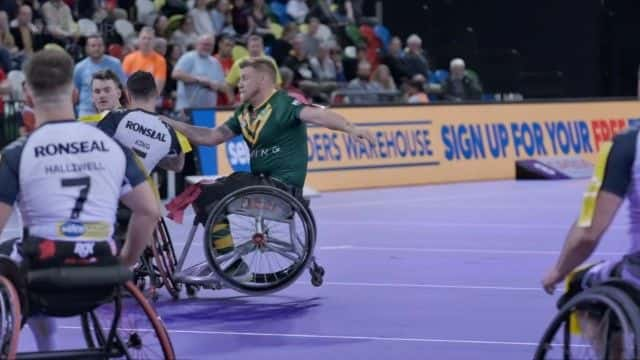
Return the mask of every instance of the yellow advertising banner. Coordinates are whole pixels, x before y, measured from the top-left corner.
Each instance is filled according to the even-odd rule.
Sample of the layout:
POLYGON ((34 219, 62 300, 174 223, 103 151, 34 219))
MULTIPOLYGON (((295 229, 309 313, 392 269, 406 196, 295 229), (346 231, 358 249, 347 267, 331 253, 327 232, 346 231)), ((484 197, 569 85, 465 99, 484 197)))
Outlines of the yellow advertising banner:
MULTIPOLYGON (((640 121, 640 102, 634 101, 493 104, 471 105, 441 105, 339 108, 333 109, 358 125, 368 127, 375 134, 376 142, 371 145, 362 145, 346 134, 317 127, 308 127, 308 148, 309 156, 307 184, 320 190, 334 190, 499 179, 511 179, 515 178, 516 160, 538 158, 561 160, 580 158, 593 162, 602 143, 611 139, 613 135, 640 121)), ((248 170, 249 160, 248 147, 238 138, 217 149, 217 173, 224 174, 237 170, 248 170)), ((217 111, 216 125, 222 124, 232 113, 227 111, 217 111)))

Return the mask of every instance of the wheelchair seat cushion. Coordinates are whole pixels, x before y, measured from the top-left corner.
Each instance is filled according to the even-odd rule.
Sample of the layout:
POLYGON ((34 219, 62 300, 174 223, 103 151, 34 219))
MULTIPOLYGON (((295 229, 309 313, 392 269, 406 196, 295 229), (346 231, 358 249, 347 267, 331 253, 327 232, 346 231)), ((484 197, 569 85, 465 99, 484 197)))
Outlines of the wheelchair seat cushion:
POLYGON ((110 241, 66 241, 52 240, 35 237, 28 237, 20 243, 18 248, 23 258, 22 266, 26 280, 29 315, 40 314, 51 316, 74 316, 89 311, 104 302, 113 299, 113 295, 124 282, 132 278, 131 272, 119 263, 116 253, 115 244, 110 241))
POLYGON ((50 316, 58 316, 62 317, 78 315, 89 311, 101 304, 112 299, 119 286, 132 279, 132 272, 125 266, 117 264, 108 266, 82 266, 47 268, 34 270, 27 272, 28 292, 30 314, 42 314, 50 316))
POLYGON ((235 172, 228 176, 220 178, 216 181, 212 183, 204 183, 200 185, 202 191, 193 203, 198 221, 203 224, 206 223, 209 214, 216 204, 219 201, 232 192, 252 186, 261 185, 273 186, 292 195, 302 202, 302 204, 306 204, 302 196, 302 189, 284 183, 272 178, 241 172, 235 172))
POLYGON ((108 266, 64 267, 48 268, 28 271, 27 276, 28 288, 31 290, 52 291, 61 290, 80 290, 89 289, 97 287, 110 287, 122 285, 127 281, 132 280, 132 273, 128 268, 123 265, 116 264, 108 266))

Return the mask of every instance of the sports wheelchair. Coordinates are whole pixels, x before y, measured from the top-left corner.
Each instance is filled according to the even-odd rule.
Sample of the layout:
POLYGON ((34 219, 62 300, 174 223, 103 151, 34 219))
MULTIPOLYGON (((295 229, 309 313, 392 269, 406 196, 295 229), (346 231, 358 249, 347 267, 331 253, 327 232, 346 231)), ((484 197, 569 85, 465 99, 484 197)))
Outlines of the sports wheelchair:
POLYGON ((158 224, 153 234, 152 244, 146 248, 142 255, 138 264, 133 271, 134 275, 134 282, 141 291, 148 291, 148 295, 154 302, 159 298, 158 289, 164 287, 174 299, 178 298, 182 286, 173 279, 173 275, 177 265, 176 254, 164 219, 161 219, 158 224), (147 285, 147 278, 149 282, 147 285))
MULTIPOLYGON (((255 295, 264 295, 278 291, 291 285, 307 268, 311 275, 311 283, 315 286, 321 286, 325 270, 317 263, 313 253, 316 241, 316 224, 307 202, 300 194, 292 194, 285 186, 262 176, 259 184, 241 187, 209 205, 206 210, 206 216, 196 215, 188 235, 186 243, 176 263, 166 225, 162 222, 156 237, 160 244, 158 253, 163 255, 172 278, 164 283, 173 297, 178 298, 183 284, 189 296, 193 296, 199 288, 220 289, 227 287, 246 294, 255 295), (201 264, 214 274, 203 276, 194 272, 195 267, 185 268, 185 262, 200 224, 204 225, 203 245, 206 263, 201 264), (225 225, 229 230, 233 245, 231 250, 223 251, 214 245, 213 237, 217 228, 225 225)), ((199 182, 196 187, 207 182, 199 182)))
POLYGON ((93 359, 124 358, 128 359, 149 358, 175 359, 173 347, 167 332, 159 316, 140 291, 132 282, 132 272, 115 260, 96 265, 29 268, 28 265, 19 266, 7 256, 0 255, 0 354, 2 358, 15 359, 58 359, 62 358, 93 359), (39 352, 17 353, 20 331, 27 318, 36 315, 59 317, 80 316, 82 335, 87 349, 60 350, 43 353, 39 352))
POLYGON ((640 289, 628 282, 618 279, 610 280, 589 288, 575 292, 570 291, 561 298, 558 303, 559 311, 545 331, 537 348, 534 359, 640 359, 640 289))

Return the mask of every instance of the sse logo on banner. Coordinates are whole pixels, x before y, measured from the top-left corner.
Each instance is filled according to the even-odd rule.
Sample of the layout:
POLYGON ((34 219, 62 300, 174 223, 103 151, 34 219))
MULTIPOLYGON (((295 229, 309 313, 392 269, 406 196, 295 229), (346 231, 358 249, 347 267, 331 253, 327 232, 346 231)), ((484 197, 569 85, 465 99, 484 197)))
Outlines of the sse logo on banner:
POLYGON ((250 152, 248 147, 246 143, 241 136, 237 136, 232 139, 226 143, 227 158, 231 167, 233 171, 242 172, 250 172, 250 152))

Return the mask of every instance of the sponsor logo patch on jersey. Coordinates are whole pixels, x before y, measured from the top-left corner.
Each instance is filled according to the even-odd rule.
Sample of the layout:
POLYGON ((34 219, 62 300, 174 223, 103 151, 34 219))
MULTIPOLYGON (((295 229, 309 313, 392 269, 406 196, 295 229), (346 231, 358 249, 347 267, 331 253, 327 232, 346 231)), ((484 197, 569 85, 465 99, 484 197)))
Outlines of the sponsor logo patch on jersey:
POLYGON ((94 247, 95 243, 93 242, 77 242, 75 245, 74 249, 74 253, 77 255, 82 258, 86 258, 94 253, 94 247))
POLYGON ((78 237, 83 235, 86 231, 85 225, 83 223, 75 221, 67 221, 59 226, 59 233, 67 237, 78 237))
POLYGON ((111 232, 111 227, 108 223, 100 222, 85 223, 73 220, 69 220, 65 222, 58 224, 58 235, 74 238, 81 237, 86 240, 104 240, 108 238, 111 232))

